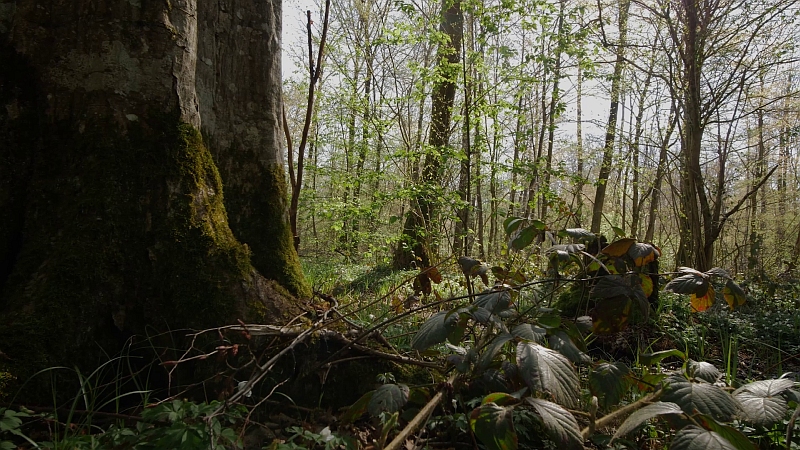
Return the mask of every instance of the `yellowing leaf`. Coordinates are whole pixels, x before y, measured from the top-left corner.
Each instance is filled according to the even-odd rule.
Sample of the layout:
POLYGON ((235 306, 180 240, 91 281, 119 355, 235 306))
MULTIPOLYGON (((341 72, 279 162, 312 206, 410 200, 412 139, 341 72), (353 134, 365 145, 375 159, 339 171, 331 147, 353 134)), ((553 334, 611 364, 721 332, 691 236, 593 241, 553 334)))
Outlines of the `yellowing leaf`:
POLYGON ((659 255, 652 245, 643 243, 635 243, 629 248, 628 254, 634 262, 635 266, 640 267, 645 265, 655 260, 659 255))
POLYGON ((626 328, 630 315, 632 302, 630 298, 623 295, 599 299, 596 305, 591 312, 593 331, 596 334, 611 334, 621 331, 626 328))
POLYGON ((641 284, 642 289, 646 297, 650 297, 652 295, 654 286, 651 277, 645 274, 640 274, 641 284))
POLYGON ((614 257, 621 257, 626 255, 631 246, 636 243, 636 240, 631 238, 625 238, 616 241, 610 244, 602 249, 601 253, 614 257))
POLYGON ((403 312, 404 303, 403 300, 401 300, 399 296, 394 296, 392 299, 392 307, 397 315, 403 312))
POLYGON ((692 311, 702 312, 706 310, 713 305, 715 297, 715 291, 712 285, 709 284, 705 295, 699 296, 692 294, 690 296, 690 300, 692 311))
POLYGON ((746 301, 746 296, 744 292, 736 283, 729 279, 726 284, 723 290, 723 294, 725 299, 729 305, 732 310, 738 307, 743 305, 746 301))

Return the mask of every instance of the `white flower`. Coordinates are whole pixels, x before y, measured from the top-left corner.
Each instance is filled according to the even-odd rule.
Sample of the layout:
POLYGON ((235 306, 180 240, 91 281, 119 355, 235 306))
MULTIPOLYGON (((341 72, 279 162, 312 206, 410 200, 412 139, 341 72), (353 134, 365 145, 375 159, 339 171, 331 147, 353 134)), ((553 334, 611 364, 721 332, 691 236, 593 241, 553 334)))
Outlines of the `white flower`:
POLYGON ((327 426, 320 431, 320 435, 324 440, 326 442, 332 441, 335 438, 332 433, 329 427, 327 426))

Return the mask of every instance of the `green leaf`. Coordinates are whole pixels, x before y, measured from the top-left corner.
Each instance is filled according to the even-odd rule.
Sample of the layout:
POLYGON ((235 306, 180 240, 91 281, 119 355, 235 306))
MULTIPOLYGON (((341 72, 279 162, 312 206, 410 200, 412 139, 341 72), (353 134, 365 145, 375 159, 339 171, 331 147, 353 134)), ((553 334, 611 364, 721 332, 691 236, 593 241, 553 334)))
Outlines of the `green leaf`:
POLYGON ((373 395, 376 391, 370 391, 366 393, 353 404, 347 410, 341 417, 341 421, 346 424, 353 423, 365 413, 373 395))
POLYGON ((694 425, 690 425, 683 428, 677 432, 670 445, 670 450, 737 450, 736 447, 718 433, 701 428, 694 425))
POLYGON ((458 257, 458 263, 461 268, 463 273, 467 276, 471 276, 473 269, 482 265, 481 261, 476 259, 465 256, 458 257))
POLYGON ((596 235, 590 231, 582 228, 571 228, 562 230, 558 231, 558 236, 564 238, 569 237, 586 242, 590 242, 596 240, 596 235))
POLYGON ((677 404, 669 402, 656 402, 645 406, 631 414, 620 426, 614 435, 612 441, 617 439, 629 433, 637 428, 643 423, 658 416, 668 414, 682 414, 683 412, 677 404))
POLYGON ((513 426, 513 409, 500 406, 494 403, 486 403, 473 410, 470 415, 470 425, 473 431, 480 441, 490 450, 514 450, 518 448, 518 438, 513 426))
MULTIPOLYGON (((590 297, 594 299, 601 299, 622 296, 634 298, 640 294, 635 290, 637 286, 641 290, 640 282, 638 276, 632 277, 620 275, 607 275, 600 278, 590 292, 590 297)), ((644 296, 643 291, 640 295, 644 296)))
POLYGON ((568 358, 572 362, 576 364, 587 364, 591 362, 591 358, 578 348, 565 331, 558 330, 548 336, 549 346, 568 358))
POLYGON ((738 450, 757 450, 757 447, 743 434, 738 430, 732 427, 719 423, 712 418, 704 415, 696 415, 695 418, 702 426, 708 430, 715 432, 724 438, 738 450))
POLYGON ((523 324, 518 325, 511 330, 511 334, 515 337, 542 344, 545 341, 547 330, 532 324, 523 324))
POLYGON ((617 404, 630 386, 630 369, 622 362, 609 363, 605 362, 595 365, 589 374, 589 384, 592 394, 597 397, 601 408, 606 409, 617 404))
POLYGON ((496 314, 509 308, 512 303, 512 298, 509 290, 500 290, 498 291, 487 291, 478 295, 478 296, 473 304, 479 307, 484 308, 489 311, 496 314))
POLYGON ((502 392, 497 392, 486 395, 480 404, 494 403, 500 406, 508 406, 513 405, 519 403, 520 399, 510 394, 502 392))
POLYGON ((557 328, 561 325, 561 318, 558 313, 549 311, 545 311, 536 318, 537 323, 543 327, 548 329, 557 328))
POLYGON ((669 291, 681 294, 694 294, 700 297, 704 296, 708 290, 709 284, 708 280, 704 276, 693 274, 686 274, 675 278, 665 285, 663 289, 665 291, 669 291))
POLYGON ((717 420, 730 421, 739 410, 739 405, 733 396, 718 386, 706 383, 693 383, 680 376, 673 376, 668 379, 668 384, 662 397, 663 401, 677 403, 685 413, 690 415, 696 412, 709 415, 717 420))
POLYGON ((524 219, 517 217, 509 217, 504 220, 503 225, 504 230, 506 235, 510 235, 519 228, 522 223, 524 223, 524 219))
POLYGON ((520 342, 517 347, 517 362, 521 376, 531 390, 537 392, 548 392, 559 403, 569 408, 574 408, 578 404, 579 381, 573 367, 567 358, 559 353, 535 343, 527 342, 520 342))
POLYGON ((686 372, 690 378, 695 378, 706 382, 713 383, 717 381, 723 374, 712 364, 707 362, 698 362, 690 359, 687 361, 686 372))
POLYGON ((444 342, 453 330, 457 327, 459 314, 451 314, 447 311, 440 311, 434 315, 421 325, 419 330, 415 335, 411 343, 412 348, 418 350, 423 350, 433 345, 444 342))
POLYGON ((717 267, 715 267, 705 272, 706 275, 711 276, 716 276, 721 277, 726 279, 730 279, 731 277, 729 273, 725 270, 721 268, 717 267))
POLYGON ((375 390, 368 404, 367 410, 372 417, 377 417, 383 412, 394 413, 398 411, 407 403, 409 395, 409 389, 407 385, 385 384, 375 390))
POLYGON ((468 322, 468 317, 462 316, 457 312, 453 313, 453 315, 457 315, 459 319, 456 323, 451 329, 447 337, 447 341, 449 341, 452 345, 456 345, 460 343, 465 333, 468 322))
POLYGON ((632 302, 629 297, 622 295, 612 297, 608 297, 597 300, 595 307, 590 311, 592 322, 593 332, 600 335, 616 333, 626 329, 631 313, 632 302))
POLYGON ((512 340, 513 336, 506 332, 502 332, 497 335, 485 349, 478 362, 476 370, 481 371, 488 367, 493 359, 502 348, 504 344, 512 340))
POLYGON ((568 255, 582 252, 585 248, 585 244, 556 244, 558 245, 553 245, 547 249, 546 253, 564 253, 568 255))
POLYGON ((639 362, 643 365, 652 365, 659 364, 663 360, 669 357, 675 356, 681 360, 686 360, 686 355, 679 350, 675 349, 665 350, 652 353, 640 354, 639 358, 639 362))
POLYGON ((534 226, 528 226, 512 234, 509 243, 509 248, 516 250, 521 250, 523 249, 532 243, 539 230, 534 226))
POLYGON ((558 404, 542 399, 527 397, 524 401, 533 407, 541 418, 545 428, 552 439, 563 448, 569 449, 578 448, 583 448, 583 438, 580 429, 576 420, 572 414, 558 404))
POLYGON ((750 383, 734 391, 733 396, 739 401, 742 411, 742 419, 753 424, 767 427, 784 419, 788 409, 787 401, 780 395, 794 387, 794 383, 791 379, 762 380, 750 383))

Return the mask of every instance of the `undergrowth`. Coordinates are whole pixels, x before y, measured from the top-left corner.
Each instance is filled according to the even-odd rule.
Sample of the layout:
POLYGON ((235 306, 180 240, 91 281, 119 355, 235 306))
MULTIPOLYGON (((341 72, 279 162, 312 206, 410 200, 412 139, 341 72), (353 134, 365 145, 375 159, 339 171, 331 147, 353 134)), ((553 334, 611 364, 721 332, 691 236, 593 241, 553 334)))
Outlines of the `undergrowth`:
POLYGON ((579 242, 589 234, 567 229, 568 244, 552 244, 541 265, 520 251, 531 243, 509 226, 511 247, 507 259, 494 266, 469 258, 450 258, 433 267, 404 272, 317 258, 304 261, 305 271, 318 296, 306 315, 283 327, 244 323, 194 333, 188 349, 172 349, 173 358, 160 357, 146 370, 140 360, 133 371, 129 354, 117 356, 89 375, 69 369, 77 388, 71 403, 37 406, 16 404, 13 393, 4 392, 6 403, 0 406, 0 450, 23 448, 130 449, 183 448, 350 449, 369 448, 507 448, 693 448, 689 442, 724 442, 701 448, 797 448, 798 387, 791 373, 800 371, 800 317, 795 313, 800 294, 792 285, 743 284, 742 291, 721 268, 702 273, 688 269, 661 275, 667 287, 656 296, 647 286, 657 249, 633 242, 611 243, 605 253, 588 254, 579 242), (374 388, 339 410, 299 401, 284 388, 294 383, 346 390, 367 383, 374 388), (212 360, 205 383, 185 389, 166 390, 147 376, 212 360), (364 358, 391 361, 394 368, 373 379, 327 380, 334 369, 364 358), (301 364, 301 346, 325 349, 325 353, 301 364), (566 314, 558 308, 577 297, 573 312, 566 314), (275 364, 290 360, 288 375, 275 364), (108 379, 129 380, 126 389, 108 379))

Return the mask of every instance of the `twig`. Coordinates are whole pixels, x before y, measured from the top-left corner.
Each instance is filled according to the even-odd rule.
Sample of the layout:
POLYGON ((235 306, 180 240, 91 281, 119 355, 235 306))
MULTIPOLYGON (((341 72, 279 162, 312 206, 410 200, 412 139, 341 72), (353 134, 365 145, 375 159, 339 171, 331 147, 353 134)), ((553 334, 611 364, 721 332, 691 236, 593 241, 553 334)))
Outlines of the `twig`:
POLYGON ((663 393, 663 389, 660 389, 647 396, 640 399, 633 403, 612 412, 596 420, 593 425, 591 424, 582 430, 582 436, 584 440, 588 439, 591 435, 594 429, 606 427, 615 421, 620 419, 630 414, 644 406, 659 399, 663 393))
MULTIPOLYGON (((383 450, 399 450, 404 448, 405 442, 414 432, 425 423, 430 415, 443 399, 445 387, 443 385, 437 393, 398 434, 383 450)), ((448 378, 447 383, 451 386, 459 375, 455 372, 448 378)))
MULTIPOLYGON (((293 349, 316 331, 322 328, 325 324, 326 317, 324 315, 323 318, 301 333, 286 347, 262 365, 258 366, 246 383, 223 404, 218 407, 209 417, 209 419, 217 415, 229 405, 238 401, 252 391, 256 384, 260 382, 266 375, 275 363, 284 355, 293 349)), ((248 331, 252 332, 252 327, 248 327, 248 331)))

